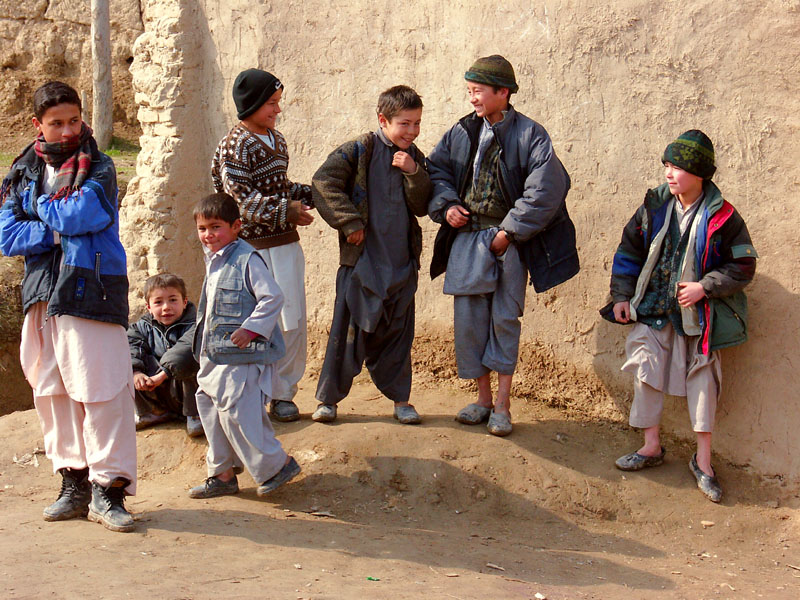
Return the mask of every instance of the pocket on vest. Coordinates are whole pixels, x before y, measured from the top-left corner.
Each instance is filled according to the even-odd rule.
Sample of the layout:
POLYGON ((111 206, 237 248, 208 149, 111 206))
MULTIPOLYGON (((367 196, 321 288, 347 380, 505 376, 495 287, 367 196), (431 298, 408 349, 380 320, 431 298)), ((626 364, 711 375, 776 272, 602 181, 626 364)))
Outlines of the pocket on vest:
POLYGON ((242 299, 243 279, 227 279, 219 283, 215 296, 215 313, 220 316, 229 317, 237 317, 242 316, 242 299))

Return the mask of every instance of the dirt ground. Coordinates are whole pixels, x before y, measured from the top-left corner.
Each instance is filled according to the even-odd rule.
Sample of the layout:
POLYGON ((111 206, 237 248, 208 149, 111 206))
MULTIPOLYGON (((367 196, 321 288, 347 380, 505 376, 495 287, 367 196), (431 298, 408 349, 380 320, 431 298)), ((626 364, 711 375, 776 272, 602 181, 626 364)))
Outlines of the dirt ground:
POLYGON ((341 406, 339 421, 331 425, 314 424, 308 416, 315 404, 312 383, 306 380, 297 400, 304 417, 297 423, 275 425, 280 439, 301 465, 304 473, 265 501, 258 498, 249 476, 241 476, 239 495, 204 501, 188 499, 187 488, 203 480, 205 441, 188 439, 179 423, 138 432, 140 492, 127 502, 139 522, 132 534, 113 533, 85 520, 46 524, 40 510, 55 498, 59 482, 44 454, 35 412, 16 412, 0 418, 0 436, 5 440, 0 458, 0 569, 4 598, 82 598, 87 596, 186 599, 223 598, 546 598, 550 599, 709 598, 799 598, 800 590, 800 491, 759 478, 731 464, 716 464, 727 497, 719 506, 706 501, 696 489, 686 464, 692 450, 671 440, 665 466, 638 474, 624 474, 613 467, 613 458, 636 447, 638 435, 621 425, 570 419, 544 404, 519 402, 514 406, 515 432, 504 440, 488 435, 483 427, 459 426, 451 416, 470 397, 464 392, 415 388, 414 400, 425 420, 421 426, 399 426, 390 417, 390 405, 363 377, 341 406))

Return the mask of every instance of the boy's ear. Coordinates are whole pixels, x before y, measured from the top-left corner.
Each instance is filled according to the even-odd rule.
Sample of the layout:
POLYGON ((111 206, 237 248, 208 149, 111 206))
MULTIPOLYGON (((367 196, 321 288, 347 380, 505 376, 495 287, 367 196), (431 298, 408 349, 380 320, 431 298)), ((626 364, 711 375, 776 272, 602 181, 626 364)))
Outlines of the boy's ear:
POLYGON ((41 122, 35 117, 32 118, 32 123, 34 127, 35 127, 37 131, 41 131, 41 122))
POLYGON ((379 123, 382 128, 387 126, 389 124, 389 120, 382 114, 384 113, 379 113, 378 116, 379 123))
POLYGON ((242 227, 242 223, 241 219, 236 219, 231 226, 232 229, 237 236, 238 236, 239 233, 242 227))

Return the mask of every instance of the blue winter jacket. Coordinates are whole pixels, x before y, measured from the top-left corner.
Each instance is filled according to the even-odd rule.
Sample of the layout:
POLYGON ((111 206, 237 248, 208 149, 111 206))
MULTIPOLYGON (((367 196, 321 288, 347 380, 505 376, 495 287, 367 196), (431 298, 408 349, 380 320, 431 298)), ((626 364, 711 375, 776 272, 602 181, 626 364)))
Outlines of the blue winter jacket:
POLYGON ((35 153, 31 144, 14 164, 4 181, 9 187, 9 194, 0 211, 0 251, 7 256, 25 256, 25 272, 22 289, 23 308, 25 312, 37 302, 46 301, 48 315, 69 315, 128 326, 128 284, 125 252, 119 239, 116 173, 112 159, 96 150, 93 154, 90 174, 80 189, 59 200, 53 200, 51 195, 39 193, 41 179, 46 165, 35 153), (60 244, 54 244, 54 232, 60 233, 60 244))

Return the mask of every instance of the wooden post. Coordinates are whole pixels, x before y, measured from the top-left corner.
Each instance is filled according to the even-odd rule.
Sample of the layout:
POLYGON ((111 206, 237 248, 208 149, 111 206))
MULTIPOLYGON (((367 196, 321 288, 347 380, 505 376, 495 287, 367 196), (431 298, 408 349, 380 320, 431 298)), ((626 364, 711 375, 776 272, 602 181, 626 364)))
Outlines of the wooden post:
POLYGON ((111 60, 109 0, 91 0, 91 26, 93 73, 93 91, 92 128, 99 148, 104 151, 110 145, 113 125, 113 106, 111 60))

